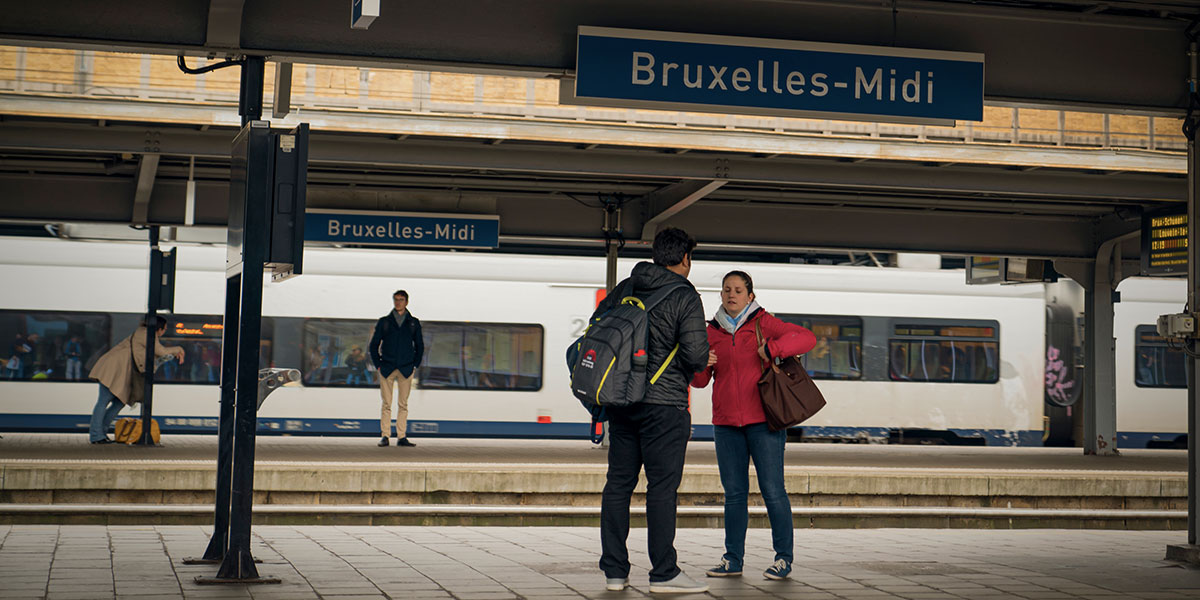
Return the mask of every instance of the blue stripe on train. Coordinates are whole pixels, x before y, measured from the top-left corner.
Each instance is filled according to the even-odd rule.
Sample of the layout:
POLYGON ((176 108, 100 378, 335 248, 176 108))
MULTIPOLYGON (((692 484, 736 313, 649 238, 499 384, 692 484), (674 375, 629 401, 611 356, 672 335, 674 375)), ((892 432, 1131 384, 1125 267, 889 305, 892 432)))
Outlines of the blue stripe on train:
MULTIPOLYGON (((415 437, 533 438, 552 439, 587 439, 589 426, 581 423, 555 423, 468 421, 434 421, 410 420, 409 433, 415 437)), ((379 420, 259 418, 258 434, 266 435, 378 436, 379 420)), ((84 415, 20 414, 0 414, 0 431, 82 433, 87 431, 90 417, 84 415)), ((989 446, 1040 446, 1042 433, 1038 431, 1022 431, 951 429, 952 433, 963 438, 982 438, 989 446)), ((870 440, 888 439, 889 428, 817 427, 801 427, 805 439, 870 440)), ((218 422, 214 417, 157 416, 161 430, 164 434, 216 434, 218 422)), ((1120 432, 1117 447, 1132 448, 1145 448, 1150 441, 1172 441, 1184 434, 1164 433, 1120 432)), ((713 440, 713 425, 693 425, 693 440, 713 440)))

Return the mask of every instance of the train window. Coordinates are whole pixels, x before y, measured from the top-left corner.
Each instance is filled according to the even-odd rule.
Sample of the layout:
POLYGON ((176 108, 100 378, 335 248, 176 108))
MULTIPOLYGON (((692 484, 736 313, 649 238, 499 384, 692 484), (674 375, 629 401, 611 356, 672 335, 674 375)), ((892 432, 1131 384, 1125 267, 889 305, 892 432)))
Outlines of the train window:
POLYGON ((919 322, 894 324, 889 342, 889 377, 895 381, 973 383, 996 383, 999 375, 999 354, 998 323, 979 324, 923 320, 919 322))
MULTIPOLYGON (((185 357, 181 363, 172 357, 163 357, 158 360, 155 375, 155 383, 215 385, 219 383, 223 334, 223 315, 163 314, 169 324, 160 342, 165 346, 179 346, 184 349, 185 357)), ((265 368, 272 366, 272 318, 264 317, 262 321, 262 333, 260 343, 260 367, 265 368)))
POLYGON ((1136 358, 1134 376, 1137 387, 1186 388, 1188 383, 1186 363, 1186 356, 1181 346, 1169 344, 1166 339, 1159 336, 1154 325, 1138 325, 1135 331, 1135 350, 1136 358))
POLYGON ((0 380, 33 381, 86 381, 89 370, 102 353, 108 349, 111 332, 111 316, 104 313, 0 310, 0 380))
POLYGON ((367 349, 374 331, 376 320, 356 319, 308 319, 303 323, 301 341, 302 365, 302 381, 307 387, 377 387, 375 369, 367 349))
POLYGON ((417 384, 420 389, 459 389, 537 391, 542 385, 543 328, 535 324, 506 324, 447 322, 423 323, 425 354, 417 384))
POLYGON ((862 338, 863 324, 861 318, 850 316, 778 314, 777 317, 786 322, 800 325, 812 331, 817 339, 817 345, 809 352, 802 356, 802 361, 811 376, 815 379, 862 379, 862 338))

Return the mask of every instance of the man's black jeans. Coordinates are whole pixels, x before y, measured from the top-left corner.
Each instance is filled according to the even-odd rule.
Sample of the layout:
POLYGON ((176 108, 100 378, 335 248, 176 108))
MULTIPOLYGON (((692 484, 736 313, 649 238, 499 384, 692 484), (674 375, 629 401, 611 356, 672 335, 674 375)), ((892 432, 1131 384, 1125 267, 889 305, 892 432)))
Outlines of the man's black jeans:
POLYGON ((630 568, 626 543, 630 525, 630 500, 643 464, 648 482, 646 498, 648 537, 648 551, 652 566, 649 576, 651 582, 667 581, 675 577, 680 571, 674 546, 676 523, 677 490, 681 481, 687 442, 690 436, 691 422, 690 414, 685 408, 641 403, 610 410, 607 482, 602 494, 601 521, 602 554, 599 565, 607 578, 627 578, 630 568))

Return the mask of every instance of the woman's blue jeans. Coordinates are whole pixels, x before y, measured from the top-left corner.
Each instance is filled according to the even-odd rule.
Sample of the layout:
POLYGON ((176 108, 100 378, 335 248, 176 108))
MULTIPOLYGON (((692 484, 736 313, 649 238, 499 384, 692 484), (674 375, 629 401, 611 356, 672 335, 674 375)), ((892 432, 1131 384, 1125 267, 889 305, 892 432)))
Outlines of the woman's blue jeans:
POLYGON ((89 426, 89 439, 93 442, 101 441, 107 437, 107 433, 120 410, 124 407, 123 402, 119 399, 103 384, 99 384, 99 396, 93 412, 89 426))
POLYGON ((726 559, 732 569, 739 570, 743 568, 748 520, 749 461, 753 459, 760 489, 771 526, 775 560, 784 559, 790 564, 793 559, 793 524, 790 502, 784 484, 783 457, 787 431, 771 432, 765 422, 739 427, 718 425, 714 427, 715 444, 721 481, 725 494, 724 510, 726 559))

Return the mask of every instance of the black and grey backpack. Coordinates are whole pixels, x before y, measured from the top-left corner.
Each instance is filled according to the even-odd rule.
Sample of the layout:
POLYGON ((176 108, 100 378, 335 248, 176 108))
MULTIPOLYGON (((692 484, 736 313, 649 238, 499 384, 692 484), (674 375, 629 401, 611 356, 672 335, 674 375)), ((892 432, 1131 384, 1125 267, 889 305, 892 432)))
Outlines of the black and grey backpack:
POLYGON ((648 385, 653 385, 670 364, 679 348, 678 343, 654 374, 647 374, 647 343, 648 333, 647 314, 673 291, 688 286, 680 283, 663 287, 643 300, 635 296, 625 296, 614 307, 595 318, 583 335, 568 348, 567 360, 571 373, 571 391, 592 414, 595 420, 602 421, 606 419, 603 408, 613 406, 627 406, 644 400, 648 385))

